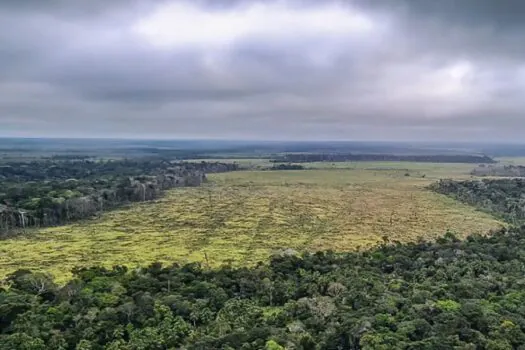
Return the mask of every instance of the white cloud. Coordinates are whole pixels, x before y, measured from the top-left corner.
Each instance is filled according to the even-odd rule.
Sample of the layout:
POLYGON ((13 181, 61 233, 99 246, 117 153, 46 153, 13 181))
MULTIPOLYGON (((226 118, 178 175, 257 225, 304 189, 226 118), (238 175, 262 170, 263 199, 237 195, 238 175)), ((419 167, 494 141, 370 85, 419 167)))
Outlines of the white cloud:
POLYGON ((490 100, 482 100, 484 87, 476 84, 477 69, 475 63, 463 59, 437 66, 427 62, 412 62, 395 66, 389 66, 384 75, 380 77, 376 83, 376 91, 382 91, 384 103, 400 111, 405 111, 405 117, 416 118, 446 118, 456 115, 460 115, 484 104, 490 100))
POLYGON ((467 61, 459 61, 436 70, 422 77, 419 83, 416 87, 421 93, 421 94, 431 98, 440 99, 468 98, 476 87, 471 84, 475 71, 473 64, 467 61))
POLYGON ((151 13, 136 22, 132 28, 134 33, 154 46, 162 48, 168 48, 192 45, 201 46, 220 46, 229 45, 248 37, 273 38, 284 39, 288 38, 303 39, 311 37, 342 36, 365 34, 373 30, 376 25, 372 19, 359 12, 348 7, 332 3, 314 7, 294 6, 284 2, 257 2, 237 7, 220 10, 212 10, 200 7, 195 4, 176 2, 162 4, 151 13))

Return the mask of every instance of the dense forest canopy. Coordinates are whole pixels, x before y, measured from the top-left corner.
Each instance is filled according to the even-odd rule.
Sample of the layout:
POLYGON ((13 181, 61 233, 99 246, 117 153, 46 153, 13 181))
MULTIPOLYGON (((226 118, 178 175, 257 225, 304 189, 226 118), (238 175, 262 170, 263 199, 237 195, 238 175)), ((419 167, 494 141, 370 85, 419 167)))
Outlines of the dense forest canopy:
POLYGON ((319 253, 300 256, 289 250, 273 257, 270 263, 248 268, 203 269, 199 264, 164 266, 153 264, 146 268, 129 270, 124 267, 75 269, 73 280, 62 286, 55 285, 51 276, 19 270, 8 277, 0 290, 0 349, 321 349, 525 349, 525 264, 525 229, 510 229, 488 237, 474 236, 460 242, 449 233, 435 243, 387 243, 373 250, 356 253, 319 253))
POLYGON ((521 223, 525 220, 525 179, 514 178, 512 179, 487 179, 468 181, 457 181, 448 179, 442 180, 430 186, 431 189, 439 193, 447 195, 464 203, 474 206, 504 219, 514 224, 521 223))
POLYGON ((34 161, 28 162, 15 162, 11 161, 5 162, 0 165, 0 181, 14 181, 18 182, 27 181, 50 180, 66 180, 72 178, 98 178, 106 176, 127 176, 154 175, 164 171, 175 168, 184 168, 186 172, 197 170, 209 172, 218 172, 232 169, 236 169, 236 164, 215 162, 192 162, 172 161, 160 158, 140 158, 104 160, 79 158, 62 160, 60 159, 34 161))
POLYGON ((421 162, 444 163, 496 163, 495 160, 485 155, 452 154, 434 155, 420 155, 378 154, 327 153, 290 153, 278 157, 274 157, 273 162, 293 162, 297 163, 312 162, 333 162, 356 161, 400 161, 421 162))
POLYGON ((6 162, 0 166, 0 233, 5 235, 17 229, 24 229, 28 227, 56 225, 90 217, 104 211, 130 202, 151 200, 159 197, 163 190, 175 187, 200 185, 205 179, 205 174, 219 172, 237 170, 237 164, 212 162, 174 162, 161 159, 149 159, 99 160, 79 159, 69 160, 64 161, 54 160, 34 161, 25 163, 21 162, 6 162))

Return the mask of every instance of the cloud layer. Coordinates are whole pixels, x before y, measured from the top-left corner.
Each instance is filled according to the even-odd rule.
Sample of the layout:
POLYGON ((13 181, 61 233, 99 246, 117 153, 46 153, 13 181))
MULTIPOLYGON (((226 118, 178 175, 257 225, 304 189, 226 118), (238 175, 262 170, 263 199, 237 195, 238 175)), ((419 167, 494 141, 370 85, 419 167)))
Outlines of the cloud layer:
POLYGON ((459 2, 450 0, 352 1, 301 2, 297 1, 120 1, 71 2, 63 0, 22 2, 11 0, 0 3, 0 117, 0 136, 19 136, 183 138, 406 140, 520 140, 525 130, 525 25, 521 15, 525 14, 525 3, 518 1, 466 0, 459 2))

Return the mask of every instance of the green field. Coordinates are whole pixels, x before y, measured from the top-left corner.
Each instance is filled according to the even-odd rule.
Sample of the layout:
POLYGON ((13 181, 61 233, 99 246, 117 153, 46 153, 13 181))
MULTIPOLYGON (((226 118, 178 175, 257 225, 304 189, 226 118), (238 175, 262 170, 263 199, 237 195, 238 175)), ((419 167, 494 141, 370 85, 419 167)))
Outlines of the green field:
POLYGON ((62 281, 67 278, 72 267, 77 266, 125 264, 131 266, 144 265, 154 261, 179 262, 199 261, 208 266, 216 266, 230 262, 236 265, 252 264, 265 259, 273 252, 288 248, 313 251, 321 249, 344 251, 367 248, 381 241, 385 236, 392 240, 407 241, 419 238, 432 239, 451 229, 461 235, 477 232, 481 234, 504 224, 486 214, 425 189, 427 185, 442 177, 467 178, 472 165, 452 164, 355 162, 357 163, 318 163, 307 164, 313 169, 297 171, 243 171, 210 175, 208 184, 199 188, 185 188, 170 190, 162 200, 137 204, 127 208, 106 213, 100 219, 28 233, 25 237, 1 241, 0 250, 0 276, 21 268, 50 272, 62 281))

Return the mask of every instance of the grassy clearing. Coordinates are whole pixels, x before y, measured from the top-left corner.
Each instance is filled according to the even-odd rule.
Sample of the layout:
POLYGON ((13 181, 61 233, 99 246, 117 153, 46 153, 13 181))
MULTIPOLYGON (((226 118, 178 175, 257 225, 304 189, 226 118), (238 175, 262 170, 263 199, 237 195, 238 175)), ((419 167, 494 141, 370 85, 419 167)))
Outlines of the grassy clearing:
POLYGON ((367 170, 373 172, 375 176, 379 173, 390 177, 400 175, 400 171, 406 171, 402 175, 408 173, 412 176, 424 176, 430 179, 434 179, 446 177, 470 177, 469 172, 477 165, 473 164, 445 163, 428 163, 406 162, 394 162, 390 161, 378 162, 371 162, 362 161, 358 162, 324 162, 302 163, 307 169, 339 169, 362 170, 367 170))
POLYGON ((101 219, 62 227, 43 229, 33 235, 0 242, 0 276, 20 268, 48 271, 63 281, 72 267, 83 265, 106 265, 125 264, 131 266, 144 265, 153 261, 178 262, 198 261, 214 266, 230 262, 236 265, 251 264, 264 259, 275 250, 289 247, 300 250, 333 249, 343 251, 366 248, 379 242, 386 236, 393 240, 406 241, 419 237, 430 239, 443 234, 449 229, 462 234, 487 231, 504 225, 492 217, 440 195, 425 190, 425 186, 442 176, 465 177, 472 165, 457 165, 402 163, 388 164, 394 170, 365 170, 386 168, 387 164, 365 162, 356 166, 353 162, 350 169, 319 169, 296 171, 248 171, 210 175, 210 183, 203 187, 171 190, 161 201, 136 204, 129 208, 106 213, 101 219))

